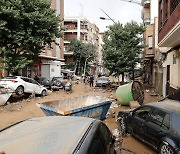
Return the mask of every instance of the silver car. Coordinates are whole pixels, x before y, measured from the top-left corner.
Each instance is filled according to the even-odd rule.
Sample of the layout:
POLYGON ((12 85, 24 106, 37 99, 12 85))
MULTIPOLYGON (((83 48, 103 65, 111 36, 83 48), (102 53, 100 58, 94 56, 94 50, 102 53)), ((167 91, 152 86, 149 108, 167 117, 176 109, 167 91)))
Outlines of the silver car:
POLYGON ((111 84, 110 83, 109 77, 104 76, 100 76, 102 77, 97 78, 96 83, 96 87, 107 87, 111 84))
POLYGON ((0 131, 0 151, 9 154, 115 154, 114 145, 114 141, 115 141, 113 136, 108 128, 102 121, 90 118, 69 116, 51 116, 47 117, 40 117, 27 120, 17 123, 4 129, 0 131))

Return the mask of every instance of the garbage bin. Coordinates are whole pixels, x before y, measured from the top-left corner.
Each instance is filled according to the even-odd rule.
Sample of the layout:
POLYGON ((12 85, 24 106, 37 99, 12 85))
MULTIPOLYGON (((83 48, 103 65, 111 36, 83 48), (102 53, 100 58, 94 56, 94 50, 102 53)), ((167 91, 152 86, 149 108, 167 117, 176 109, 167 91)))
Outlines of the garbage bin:
POLYGON ((137 81, 133 81, 133 82, 119 86, 116 91, 115 96, 115 97, 117 101, 117 103, 121 104, 122 105, 129 105, 129 102, 132 101, 138 101, 140 105, 143 104, 144 98, 144 91, 143 91, 141 83, 137 81))

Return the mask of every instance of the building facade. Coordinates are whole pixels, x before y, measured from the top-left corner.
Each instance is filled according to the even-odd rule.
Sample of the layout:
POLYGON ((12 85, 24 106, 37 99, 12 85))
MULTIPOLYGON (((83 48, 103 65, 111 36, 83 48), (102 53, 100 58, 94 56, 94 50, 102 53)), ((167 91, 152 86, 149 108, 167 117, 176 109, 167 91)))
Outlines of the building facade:
POLYGON ((144 72, 145 70, 144 82, 147 82, 148 84, 152 84, 153 78, 153 65, 155 49, 154 46, 155 48, 154 39, 155 41, 154 30, 154 22, 151 9, 152 9, 153 5, 153 3, 151 3, 151 0, 142 0, 141 3, 143 8, 142 11, 142 17, 143 23, 145 27, 144 38, 144 42, 145 46, 144 51, 144 72))
POLYGON ((69 47, 71 40, 75 39, 80 40, 84 43, 91 43, 97 47, 97 51, 99 48, 99 28, 94 24, 89 22, 86 18, 82 17, 65 17, 64 22, 65 31, 64 32, 64 55, 65 63, 67 64, 73 61, 73 53, 74 52, 70 51, 69 47))
MULTIPOLYGON (((61 66, 64 61, 64 39, 62 38, 55 38, 56 41, 59 45, 54 44, 56 43, 52 43, 51 47, 46 47, 40 54, 37 62, 35 63, 37 64, 33 64, 22 70, 21 75, 24 76, 32 77, 32 78, 36 75, 49 78, 50 79, 54 76, 60 76, 61 74, 61 66)), ((62 21, 61 23, 61 27, 65 26, 64 25, 63 18, 64 20, 64 0, 52 0, 51 3, 51 8, 55 10, 56 10, 56 15, 59 16, 62 21)))
POLYGON ((163 91, 162 89, 163 96, 165 96, 171 93, 175 90, 179 88, 180 88, 180 1, 178 0, 159 0, 159 6, 158 13, 159 17, 158 24, 158 46, 162 48, 161 53, 162 53, 163 81, 163 91))

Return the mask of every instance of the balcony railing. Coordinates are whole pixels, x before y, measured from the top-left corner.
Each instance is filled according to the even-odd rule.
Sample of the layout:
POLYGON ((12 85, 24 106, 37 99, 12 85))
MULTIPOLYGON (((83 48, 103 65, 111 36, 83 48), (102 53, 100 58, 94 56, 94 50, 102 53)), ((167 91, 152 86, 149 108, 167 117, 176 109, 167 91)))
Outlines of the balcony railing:
POLYGON ((151 21, 150 18, 145 18, 143 21, 145 25, 149 25, 151 21))
POLYGON ((171 4, 171 14, 173 12, 180 3, 180 1, 178 0, 173 0, 171 4))

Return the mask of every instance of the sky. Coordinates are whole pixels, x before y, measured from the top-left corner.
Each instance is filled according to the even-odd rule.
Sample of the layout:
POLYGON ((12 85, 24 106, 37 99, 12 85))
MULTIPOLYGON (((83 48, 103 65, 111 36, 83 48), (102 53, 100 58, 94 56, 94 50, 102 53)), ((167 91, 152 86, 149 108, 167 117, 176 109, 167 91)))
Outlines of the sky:
MULTIPOLYGON (((92 23, 95 23, 99 28, 101 33, 107 29, 106 27, 113 24, 113 21, 111 20, 101 20, 100 17, 104 17, 107 18, 111 17, 115 22, 119 22, 118 21, 123 24, 125 24, 128 22, 135 21, 139 23, 142 23, 141 14, 142 7, 140 5, 133 3, 127 2, 120 0, 64 0, 64 11, 65 17, 68 16, 82 16, 86 18, 92 23)), ((141 0, 137 0, 135 1, 141 2, 141 0)))

